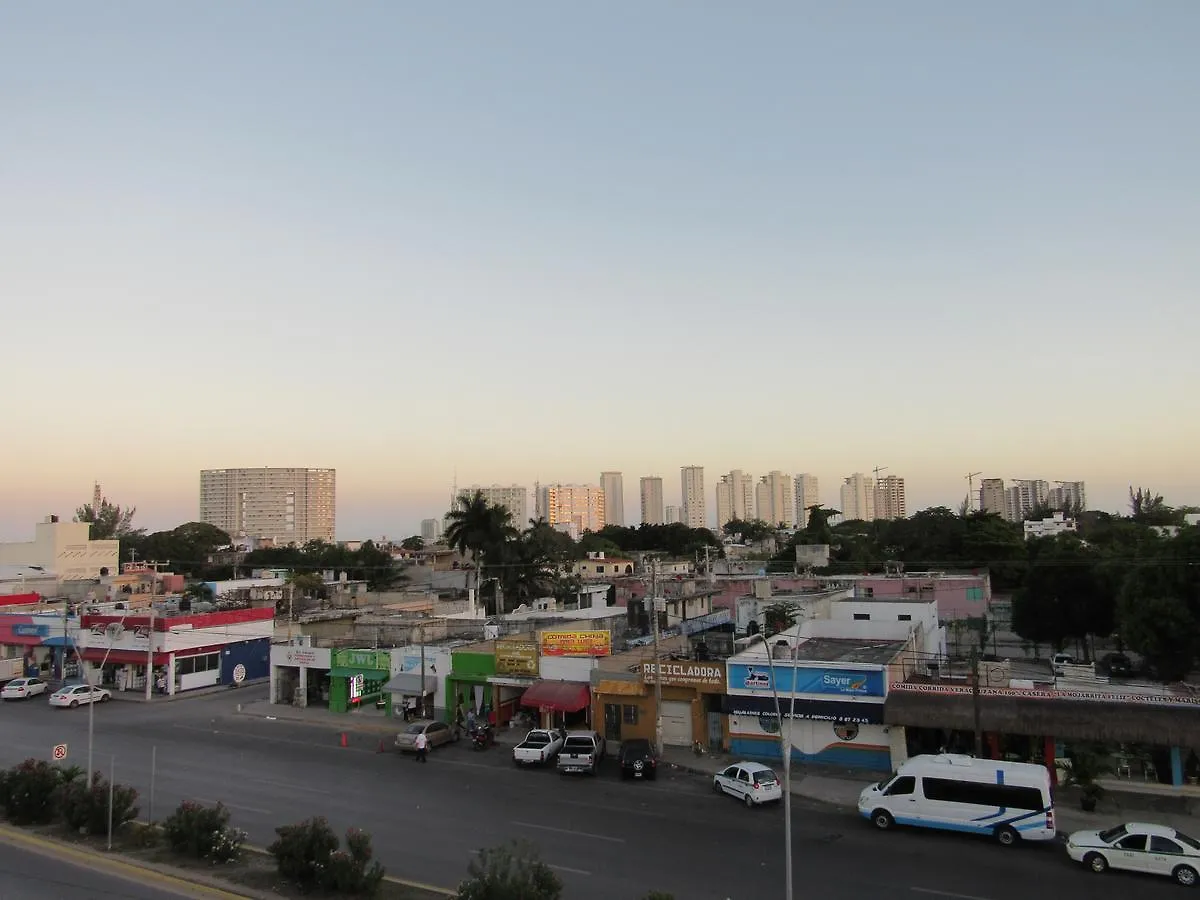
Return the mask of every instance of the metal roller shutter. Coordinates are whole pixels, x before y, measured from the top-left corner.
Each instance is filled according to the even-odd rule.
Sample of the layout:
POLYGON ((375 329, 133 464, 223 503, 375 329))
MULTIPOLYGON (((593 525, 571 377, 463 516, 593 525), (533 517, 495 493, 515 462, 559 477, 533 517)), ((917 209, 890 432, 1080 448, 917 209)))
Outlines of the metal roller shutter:
POLYGON ((687 701, 663 701, 661 710, 663 727, 663 742, 669 746, 692 746, 693 740, 692 703, 687 701))

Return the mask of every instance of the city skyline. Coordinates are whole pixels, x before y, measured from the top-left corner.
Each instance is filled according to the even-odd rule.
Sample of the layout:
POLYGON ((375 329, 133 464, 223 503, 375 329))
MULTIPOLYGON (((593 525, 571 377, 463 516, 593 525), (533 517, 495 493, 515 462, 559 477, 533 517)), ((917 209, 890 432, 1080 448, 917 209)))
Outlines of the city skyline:
POLYGON ((118 5, 7 4, 0 34, 7 140, 0 172, 0 286, 6 334, 0 533, 19 540, 47 513, 69 517, 98 482, 152 530, 196 519, 195 472, 212 467, 322 465, 338 469, 337 532, 347 537, 417 532, 421 519, 442 516, 453 483, 594 483, 602 471, 623 471, 623 512, 633 521, 640 475, 663 477, 663 507, 680 507, 680 466, 705 465, 704 522, 712 524, 720 473, 812 472, 834 508, 845 477, 883 467, 906 478, 907 510, 962 502, 969 471, 1007 480, 1083 479, 1092 508, 1125 510, 1128 484, 1147 486, 1177 505, 1200 501, 1200 418, 1186 413, 1200 369, 1193 336, 1200 332, 1200 166, 1198 5, 1015 2, 999 13, 984 5, 806 4, 769 0, 751 10, 715 4, 368 5, 349 15, 339 6, 165 4, 134 0, 118 5), (599 395, 611 401, 603 415, 564 415, 599 395), (1020 338, 991 342, 989 324, 1020 338), (591 363, 559 374, 564 358, 591 363))

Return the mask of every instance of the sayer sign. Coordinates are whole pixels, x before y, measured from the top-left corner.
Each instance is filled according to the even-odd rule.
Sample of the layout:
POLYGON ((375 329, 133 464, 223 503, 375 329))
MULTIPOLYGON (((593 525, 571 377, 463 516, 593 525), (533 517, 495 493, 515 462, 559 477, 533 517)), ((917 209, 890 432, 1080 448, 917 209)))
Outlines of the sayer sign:
MULTIPOLYGON (((864 671, 818 668, 797 667, 775 664, 774 674, 778 690, 784 693, 881 697, 885 695, 882 670, 868 670, 864 671)), ((749 665, 735 664, 730 666, 729 683, 730 690, 772 690, 771 669, 766 665, 749 665)))

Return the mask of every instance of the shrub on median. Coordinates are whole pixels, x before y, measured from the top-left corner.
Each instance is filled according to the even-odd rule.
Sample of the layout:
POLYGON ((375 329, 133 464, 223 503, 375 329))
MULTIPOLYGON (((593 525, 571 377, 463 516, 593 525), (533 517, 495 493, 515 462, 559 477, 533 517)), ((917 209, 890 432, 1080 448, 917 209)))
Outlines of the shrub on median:
POLYGON ((277 838, 268 848, 268 852, 275 858, 280 875, 306 892, 315 889, 322 889, 344 895, 372 896, 377 892, 385 874, 382 866, 377 862, 371 863, 372 853, 370 835, 357 829, 350 829, 346 835, 346 849, 341 851, 339 838, 323 817, 317 817, 298 824, 276 828, 277 838))
POLYGON ((523 841, 513 841, 506 845, 481 850, 468 866, 468 879, 460 884, 456 896, 457 900, 561 900, 563 888, 562 882, 550 867, 542 861, 533 845, 523 841))
POLYGON ((220 803, 213 807, 185 800, 163 823, 162 828, 167 843, 174 852, 200 859, 206 859, 214 863, 225 863, 234 861, 239 857, 246 835, 244 831, 229 826, 230 812, 220 803))
MULTIPOLYGON (((56 794, 59 815, 69 828, 90 834, 106 834, 109 828, 110 818, 110 788, 108 780, 97 774, 89 787, 83 778, 75 778, 62 784, 56 794)), ((111 794, 111 825, 114 832, 136 819, 139 809, 136 804, 138 794, 135 789, 121 784, 113 784, 111 794)))
POLYGON ((9 821, 19 826, 50 824, 56 817, 59 807, 59 790, 67 781, 69 775, 74 781, 76 769, 65 770, 42 760, 29 759, 3 773, 0 777, 0 802, 9 821))

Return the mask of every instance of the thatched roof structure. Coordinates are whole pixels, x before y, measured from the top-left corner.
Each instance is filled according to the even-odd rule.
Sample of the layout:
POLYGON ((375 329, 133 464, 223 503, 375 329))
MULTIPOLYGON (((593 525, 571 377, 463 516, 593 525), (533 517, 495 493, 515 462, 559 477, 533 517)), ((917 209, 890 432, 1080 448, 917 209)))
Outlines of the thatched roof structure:
MULTIPOLYGON (((1052 736, 1058 739, 1118 742, 1200 748, 1200 706, 1171 706, 987 696, 979 697, 981 723, 984 731, 1037 736, 1052 736)), ((968 694, 952 695, 895 691, 889 693, 885 702, 884 721, 889 724, 950 730, 973 731, 974 725, 972 697, 968 694)))

